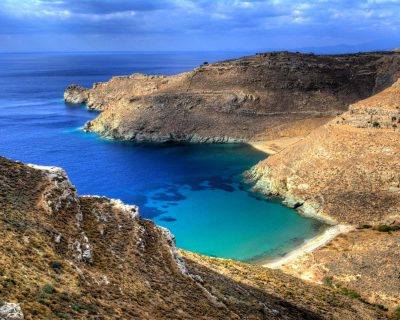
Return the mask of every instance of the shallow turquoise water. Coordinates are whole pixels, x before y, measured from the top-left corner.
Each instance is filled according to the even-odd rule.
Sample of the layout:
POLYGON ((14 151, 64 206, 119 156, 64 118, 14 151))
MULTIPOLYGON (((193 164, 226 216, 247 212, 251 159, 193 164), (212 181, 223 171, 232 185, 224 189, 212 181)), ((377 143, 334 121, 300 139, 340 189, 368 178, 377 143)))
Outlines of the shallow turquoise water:
POLYGON ((284 253, 303 242, 303 240, 319 228, 319 223, 315 224, 310 220, 306 221, 277 202, 267 202, 261 198, 257 199, 250 194, 239 189, 229 192, 222 190, 213 190, 193 191, 188 188, 182 188, 181 192, 186 198, 172 207, 167 208, 166 213, 155 218, 156 223, 167 227, 176 235, 178 246, 212 256, 254 261, 267 257, 276 256, 284 253))
POLYGON ((274 201, 270 201, 249 191, 249 186, 242 183, 241 173, 265 157, 263 153, 244 145, 171 145, 165 146, 141 145, 103 140, 92 134, 87 134, 78 129, 97 114, 80 107, 66 106, 62 100, 63 90, 69 83, 79 83, 87 86, 99 81, 105 81, 113 75, 139 72, 171 74, 190 69, 202 63, 233 56, 227 53, 191 54, 0 54, 0 155, 26 162, 64 167, 80 194, 98 194, 121 199, 126 202, 139 205, 142 216, 170 229, 175 235, 179 247, 214 256, 253 261, 282 254, 319 232, 322 223, 298 216, 295 212, 274 201))

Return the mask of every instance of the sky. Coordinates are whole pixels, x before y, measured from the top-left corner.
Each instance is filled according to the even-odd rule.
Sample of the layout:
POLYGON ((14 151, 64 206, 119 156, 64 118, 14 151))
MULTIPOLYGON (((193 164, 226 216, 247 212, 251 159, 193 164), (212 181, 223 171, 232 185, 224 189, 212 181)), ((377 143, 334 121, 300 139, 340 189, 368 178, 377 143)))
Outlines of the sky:
POLYGON ((369 50, 391 49, 400 47, 400 0, 316 0, 312 1, 278 0, 148 0, 0 0, 0 52, 65 51, 242 51, 292 50, 322 52, 347 52, 369 50))

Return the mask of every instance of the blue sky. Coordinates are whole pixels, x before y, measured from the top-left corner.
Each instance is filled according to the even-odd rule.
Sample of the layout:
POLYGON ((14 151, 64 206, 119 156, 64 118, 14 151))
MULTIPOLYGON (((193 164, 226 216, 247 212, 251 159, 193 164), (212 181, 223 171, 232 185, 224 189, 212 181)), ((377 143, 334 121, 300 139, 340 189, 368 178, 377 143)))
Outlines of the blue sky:
POLYGON ((387 49, 400 47, 400 0, 323 0, 307 1, 285 0, 197 0, 161 0, 157 1, 143 0, 1 0, 0 5, 0 52, 13 51, 150 51, 197 50, 256 51, 285 49, 292 50, 300 49, 327 52, 387 49))

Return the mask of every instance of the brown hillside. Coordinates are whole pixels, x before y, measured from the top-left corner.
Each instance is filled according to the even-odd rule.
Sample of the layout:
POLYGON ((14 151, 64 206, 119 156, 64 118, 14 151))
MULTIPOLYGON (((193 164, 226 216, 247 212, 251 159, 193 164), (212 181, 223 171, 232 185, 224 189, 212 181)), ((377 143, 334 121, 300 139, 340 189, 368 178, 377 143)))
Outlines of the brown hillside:
POLYGON ((62 169, 29 166, 0 157, 0 255, 0 318, 9 319, 49 319, 342 319, 385 319, 386 315, 376 307, 349 298, 331 289, 308 284, 279 272, 229 261, 208 258, 186 253, 186 263, 180 256, 174 246, 172 237, 166 230, 158 228, 152 222, 139 218, 137 207, 125 205, 118 201, 94 196, 79 197, 62 169))

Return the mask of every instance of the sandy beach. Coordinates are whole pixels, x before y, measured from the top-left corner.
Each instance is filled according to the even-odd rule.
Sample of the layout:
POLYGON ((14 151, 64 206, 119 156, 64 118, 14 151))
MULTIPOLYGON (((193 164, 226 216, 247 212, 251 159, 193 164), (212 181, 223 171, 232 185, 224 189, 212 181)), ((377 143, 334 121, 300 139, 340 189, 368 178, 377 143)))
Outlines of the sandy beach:
POLYGON ((266 153, 267 154, 271 155, 275 154, 285 148, 297 142, 303 138, 304 137, 285 137, 283 138, 265 141, 259 141, 249 142, 249 146, 250 145, 256 149, 266 153))
POLYGON ((284 265, 289 263, 296 259, 321 247, 328 243, 332 240, 338 235, 352 231, 355 227, 348 225, 340 224, 328 228, 323 232, 319 235, 307 241, 299 247, 291 251, 284 256, 276 259, 267 261, 261 265, 266 267, 275 269, 280 268, 284 265))

